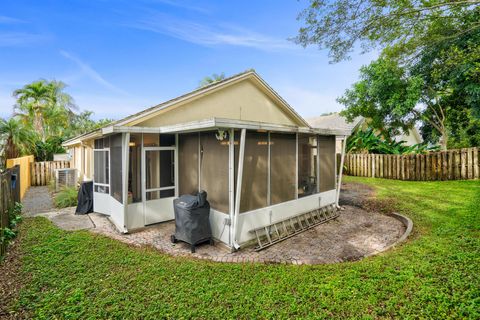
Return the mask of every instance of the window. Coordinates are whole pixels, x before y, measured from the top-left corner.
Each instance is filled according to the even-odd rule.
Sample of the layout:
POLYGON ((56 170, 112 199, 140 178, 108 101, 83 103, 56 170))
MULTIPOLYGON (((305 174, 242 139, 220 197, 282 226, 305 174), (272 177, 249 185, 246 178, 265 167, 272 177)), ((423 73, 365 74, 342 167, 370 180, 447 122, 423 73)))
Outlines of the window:
POLYGON ((104 139, 99 139, 95 140, 94 159, 94 192, 103 193, 110 193, 110 177, 109 164, 110 166, 109 157, 109 148, 105 146, 104 140, 109 139, 108 137, 104 139))
POLYGON ((304 134, 299 134, 298 137, 298 198, 302 197, 317 193, 317 140, 315 136, 308 135, 304 134))
POLYGON ((271 205, 280 203, 295 199, 296 195, 296 134, 290 134, 270 133, 270 140, 270 203, 271 205))
POLYGON ((336 170, 335 166, 336 156, 336 140, 335 136, 319 136, 319 160, 320 168, 319 187, 319 191, 322 192, 335 189, 336 185, 336 170))

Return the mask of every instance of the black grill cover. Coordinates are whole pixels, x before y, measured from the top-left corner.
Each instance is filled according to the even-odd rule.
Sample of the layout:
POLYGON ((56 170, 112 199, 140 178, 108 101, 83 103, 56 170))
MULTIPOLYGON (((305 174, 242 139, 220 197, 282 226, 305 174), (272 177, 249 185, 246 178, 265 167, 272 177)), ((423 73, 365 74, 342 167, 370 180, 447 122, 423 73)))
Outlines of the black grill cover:
POLYGON ((87 181, 89 182, 84 182, 82 183, 78 193, 78 201, 76 210, 75 214, 85 214, 93 212, 93 181, 87 181))
POLYGON ((209 221, 210 205, 206 199, 207 195, 204 190, 196 195, 183 195, 179 198, 174 200, 175 224, 175 238, 188 243, 192 245, 209 240, 212 236, 210 223, 209 221))

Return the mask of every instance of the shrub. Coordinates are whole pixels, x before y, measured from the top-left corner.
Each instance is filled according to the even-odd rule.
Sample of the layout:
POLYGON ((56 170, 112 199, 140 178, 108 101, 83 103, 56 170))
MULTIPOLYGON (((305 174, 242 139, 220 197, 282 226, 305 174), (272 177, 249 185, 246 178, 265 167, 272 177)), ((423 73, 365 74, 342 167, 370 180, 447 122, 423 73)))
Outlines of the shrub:
POLYGON ((60 192, 55 195, 54 199, 54 203, 57 208, 62 208, 76 206, 77 204, 77 198, 78 192, 77 188, 73 187, 65 187, 67 188, 63 188, 60 192))
POLYGON ((9 222, 8 226, 3 228, 4 229, 0 229, 0 244, 7 243, 7 244, 16 237, 17 233, 17 227, 18 223, 22 220, 21 215, 23 205, 20 203, 16 202, 15 204, 8 209, 9 218, 9 222))

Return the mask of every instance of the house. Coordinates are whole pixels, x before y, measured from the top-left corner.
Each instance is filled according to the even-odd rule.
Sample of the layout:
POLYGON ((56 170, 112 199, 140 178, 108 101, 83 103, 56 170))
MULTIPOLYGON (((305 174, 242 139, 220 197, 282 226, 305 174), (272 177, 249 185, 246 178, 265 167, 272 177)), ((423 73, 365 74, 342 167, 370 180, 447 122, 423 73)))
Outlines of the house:
POLYGON ((335 144, 336 139, 345 140, 350 131, 336 128, 318 129, 312 127, 255 72, 250 70, 201 88, 125 118, 103 128, 64 142, 72 157, 72 166, 79 169, 82 178, 94 180, 94 211, 108 215, 120 232, 127 232, 153 224, 174 219, 173 199, 183 194, 191 194, 203 189, 207 191, 211 209, 210 219, 214 238, 232 248, 237 248, 253 239, 252 229, 319 208, 334 205, 338 202, 335 144))
MULTIPOLYGON (((333 113, 324 115, 307 119, 306 120, 312 127, 320 129, 330 129, 334 128, 348 131, 352 133, 358 128, 365 129, 368 127, 368 124, 363 117, 359 117, 355 118, 352 122, 347 122, 346 118, 342 116, 338 113, 333 113)), ((393 141, 394 140, 398 142, 403 141, 405 145, 410 146, 424 142, 419 131, 416 127, 411 128, 407 134, 401 133, 393 137, 393 141)), ((336 146, 337 153, 341 153, 341 142, 342 141, 338 140, 336 146)))

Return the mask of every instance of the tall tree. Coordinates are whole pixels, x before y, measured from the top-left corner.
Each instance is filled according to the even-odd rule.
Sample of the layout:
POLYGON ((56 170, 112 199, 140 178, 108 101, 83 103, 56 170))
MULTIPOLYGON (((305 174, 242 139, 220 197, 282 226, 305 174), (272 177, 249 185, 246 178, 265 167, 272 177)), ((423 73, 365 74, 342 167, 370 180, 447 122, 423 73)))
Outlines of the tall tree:
POLYGON ((392 48, 391 53, 402 59, 410 57, 426 46, 437 44, 479 30, 480 24, 478 20, 465 25, 465 16, 479 10, 480 0, 433 0, 429 1, 401 0, 378 1, 374 0, 339 0, 335 1, 319 0, 310 0, 310 5, 297 17, 305 24, 300 29, 295 41, 303 46, 316 45, 323 49, 328 49, 332 62, 338 62, 347 58, 358 44, 365 52, 374 48, 392 48))
POLYGON ((48 136, 48 131, 55 131, 57 127, 68 126, 65 120, 76 107, 71 96, 64 92, 65 84, 58 81, 47 81, 42 79, 26 85, 23 88, 15 90, 13 94, 17 101, 15 108, 16 114, 23 119, 25 124, 30 124, 37 132, 40 136, 42 141, 45 141, 48 136))
POLYGON ((207 76, 202 79, 199 83, 198 89, 199 88, 200 88, 208 85, 212 83, 220 81, 225 79, 225 74, 222 72, 221 74, 217 74, 215 73, 210 76, 207 76))
POLYGON ((15 158, 30 151, 30 149, 33 143, 33 132, 20 121, 13 117, 7 120, 0 118, 0 140, 2 140, 3 148, 3 155, 4 159, 15 158))

